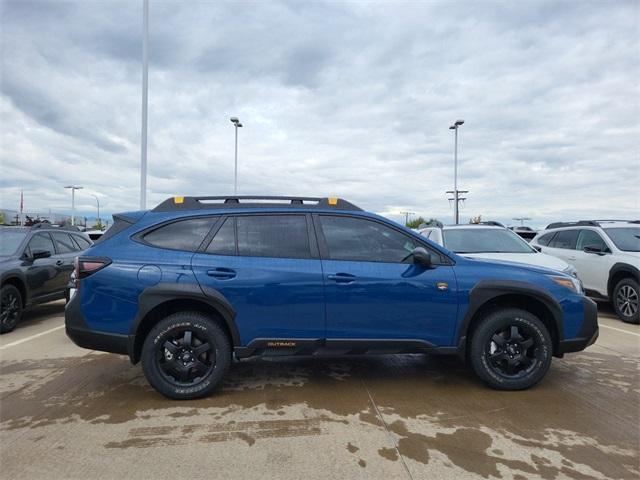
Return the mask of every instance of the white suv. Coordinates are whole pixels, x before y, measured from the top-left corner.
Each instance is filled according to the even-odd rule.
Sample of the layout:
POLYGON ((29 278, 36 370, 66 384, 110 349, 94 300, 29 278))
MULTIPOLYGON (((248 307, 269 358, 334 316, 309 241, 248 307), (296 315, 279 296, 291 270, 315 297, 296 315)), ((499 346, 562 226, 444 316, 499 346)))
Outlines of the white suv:
POLYGON ((530 243, 544 252, 562 259, 575 267, 588 295, 596 299, 608 300, 612 301, 616 313, 624 322, 639 323, 639 313, 640 239, 640 221, 597 220, 568 223, 554 223, 549 225, 546 230, 540 232, 530 243))
POLYGON ((428 227, 417 230, 430 240, 458 254, 473 258, 480 258, 513 262, 548 268, 564 272, 576 276, 576 269, 566 262, 552 256, 541 253, 530 245, 517 234, 494 221, 481 224, 468 224, 428 227))

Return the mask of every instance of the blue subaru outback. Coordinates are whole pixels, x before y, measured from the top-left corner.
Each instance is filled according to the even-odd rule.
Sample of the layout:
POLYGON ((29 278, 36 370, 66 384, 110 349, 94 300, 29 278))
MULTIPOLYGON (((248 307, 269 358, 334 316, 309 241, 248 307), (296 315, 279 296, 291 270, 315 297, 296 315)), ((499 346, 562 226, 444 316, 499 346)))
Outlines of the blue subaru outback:
POLYGON ((463 258, 393 222, 335 198, 247 197, 172 197, 151 210, 114 215, 114 226, 92 247, 76 260, 74 294, 66 308, 66 332, 81 347, 128 355, 133 364, 141 361, 146 378, 157 391, 171 398, 184 399, 206 396, 220 384, 233 360, 259 355, 311 355, 315 354, 424 353, 457 354, 466 359, 478 376, 491 387, 506 390, 525 389, 537 383, 547 373, 552 357, 582 350, 594 342, 598 334, 596 304, 584 296, 579 280, 560 272, 514 264, 463 258))

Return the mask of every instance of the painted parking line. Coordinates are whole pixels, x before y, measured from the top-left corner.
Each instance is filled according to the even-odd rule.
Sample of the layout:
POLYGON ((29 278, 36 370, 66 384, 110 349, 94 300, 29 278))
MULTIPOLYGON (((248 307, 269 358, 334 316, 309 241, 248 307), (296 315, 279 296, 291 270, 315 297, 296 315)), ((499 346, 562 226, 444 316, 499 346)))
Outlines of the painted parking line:
POLYGON ((621 329, 605 325, 601 324, 599 324, 600 329, 601 328, 605 328, 613 330, 631 335, 635 336, 640 337, 640 334, 623 329, 621 329))
POLYGON ((0 347, 0 351, 26 342, 39 337, 53 332, 61 329, 65 327, 65 324, 59 326, 33 335, 17 341, 12 342, 0 347))

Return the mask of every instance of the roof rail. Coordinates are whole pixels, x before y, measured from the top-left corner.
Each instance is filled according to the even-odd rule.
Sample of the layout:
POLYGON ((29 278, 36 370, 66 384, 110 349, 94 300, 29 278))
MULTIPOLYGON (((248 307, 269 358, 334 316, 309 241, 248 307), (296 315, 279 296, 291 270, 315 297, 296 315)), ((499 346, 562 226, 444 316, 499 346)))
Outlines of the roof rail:
POLYGON ((548 225, 545 229, 551 229, 564 227, 575 226, 594 226, 596 227, 600 226, 600 223, 609 222, 620 222, 631 223, 635 224, 640 223, 640 220, 632 220, 610 219, 599 219, 597 220, 582 220, 574 222, 555 222, 548 225))
POLYGON ((155 207, 152 211, 157 212, 162 212, 207 209, 250 208, 280 207, 289 208, 328 208, 338 210, 362 211, 362 209, 349 202, 339 198, 323 197, 272 196, 202 196, 198 197, 188 196, 175 196, 167 199, 155 207))
POLYGON ((496 226, 505 228, 503 224, 499 222, 495 221, 483 221, 479 222, 470 223, 467 225, 483 225, 496 226))
POLYGON ((60 226, 47 222, 42 222, 29 226, 24 226, 27 228, 34 229, 38 229, 45 228, 57 230, 68 231, 80 232, 80 229, 76 226, 60 226))
POLYGON ((599 226, 598 221, 584 220, 573 222, 555 222, 547 225, 546 229, 552 229, 564 227, 577 226, 599 226))

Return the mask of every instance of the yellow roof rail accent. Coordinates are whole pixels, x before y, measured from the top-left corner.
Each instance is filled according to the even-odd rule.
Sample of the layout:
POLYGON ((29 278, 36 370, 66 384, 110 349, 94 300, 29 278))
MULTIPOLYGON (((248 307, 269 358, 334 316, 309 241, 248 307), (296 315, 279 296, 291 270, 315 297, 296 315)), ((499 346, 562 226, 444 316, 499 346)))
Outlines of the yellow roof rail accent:
POLYGON ((184 203, 184 197, 182 196, 175 196, 174 199, 174 203, 176 204, 180 204, 184 203))
POLYGON ((331 198, 328 198, 328 204, 331 205, 337 205, 338 201, 338 198, 333 197, 329 197, 331 198))

